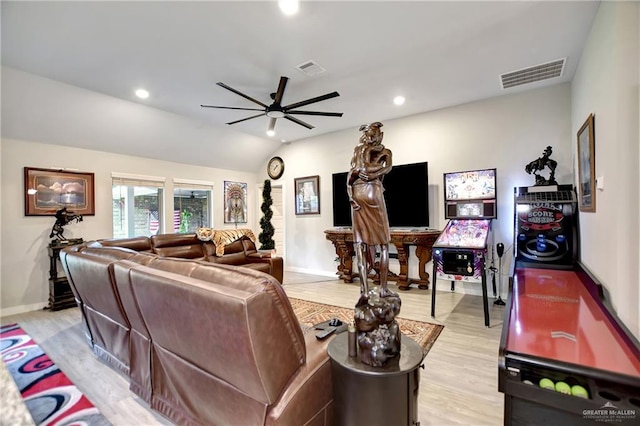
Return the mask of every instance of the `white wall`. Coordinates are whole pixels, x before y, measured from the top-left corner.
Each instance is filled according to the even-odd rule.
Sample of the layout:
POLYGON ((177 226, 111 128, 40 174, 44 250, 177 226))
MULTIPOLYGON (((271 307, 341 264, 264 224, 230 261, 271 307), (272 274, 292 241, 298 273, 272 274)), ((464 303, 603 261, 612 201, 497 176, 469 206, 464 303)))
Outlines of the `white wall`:
POLYGON ((640 2, 602 2, 593 25, 572 85, 572 107, 571 128, 574 136, 591 112, 595 115, 595 164, 596 176, 604 178, 605 188, 596 192, 596 212, 580 214, 580 226, 582 253, 582 261, 602 282, 611 294, 611 301, 617 313, 633 334, 640 338, 640 262, 638 212, 640 208, 639 190, 640 184, 639 170, 640 99, 639 95, 640 69, 640 2))
MULTIPOLYGON (((514 219, 513 210, 513 187, 534 185, 534 178, 523 170, 526 164, 542 155, 543 150, 550 144, 553 148, 553 157, 558 163, 556 177, 559 183, 573 183, 572 157, 573 139, 570 123, 570 88, 568 83, 543 89, 481 101, 442 110, 384 122, 384 144, 392 151, 394 165, 426 161, 429 165, 430 203, 430 226, 441 230, 446 224, 443 211, 444 199, 442 185, 443 173, 447 172, 497 167, 498 180, 498 219, 494 221, 495 243, 504 242, 506 254, 503 260, 503 271, 507 271, 511 261, 514 219)), ((286 161, 285 173, 279 182, 283 182, 286 205, 286 242, 287 250, 286 267, 293 270, 335 275, 336 267, 334 246, 325 238, 324 230, 332 228, 331 174, 338 172, 347 171, 354 148, 360 135, 357 128, 286 145, 277 153, 286 161), (296 216, 294 212, 293 178, 311 175, 320 175, 321 215, 296 216)), ((479 294, 479 286, 472 284, 456 286, 461 291, 479 294)), ((417 263, 414 256, 409 275, 417 277, 417 263)))
MULTIPOLYGON (((214 182, 214 219, 213 228, 234 228, 229 224, 224 225, 223 202, 223 180, 248 182, 248 226, 253 228, 256 221, 255 196, 256 174, 196 166, 54 145, 4 139, 0 142, 1 172, 1 186, 0 231, 1 235, 0 290, 0 306, 3 315, 43 308, 48 302, 48 264, 47 246, 50 241, 48 237, 55 219, 49 216, 24 216, 24 199, 23 170, 24 166, 48 168, 52 167, 76 169, 95 173, 95 216, 85 216, 82 222, 71 224, 65 228, 65 235, 68 239, 81 237, 87 240, 112 237, 111 173, 116 172, 152 176, 165 176, 167 181, 165 188, 168 194, 173 192, 172 178, 214 182)), ((165 197, 164 212, 173 212, 173 197, 165 197)), ((166 229, 172 230, 172 214, 167 214, 166 219, 166 229)))
MULTIPOLYGON (((513 187, 533 184, 533 177, 524 173, 524 165, 539 156, 548 144, 554 147, 554 157, 558 162, 557 177, 560 183, 571 182, 572 138, 570 128, 570 86, 564 85, 492 99, 405 118, 384 122, 385 143, 393 152, 395 164, 429 161, 431 226, 440 229, 445 225, 441 182, 443 172, 490 167, 498 168, 498 220, 494 222, 495 241, 511 246, 513 221, 513 187)), ((255 195, 257 186, 266 178, 263 166, 257 174, 216 169, 20 140, 4 139, 1 146, 2 200, 0 230, 2 234, 0 272, 0 306, 5 314, 40 308, 46 304, 48 293, 48 260, 46 250, 53 221, 51 217, 24 217, 22 167, 62 167, 94 172, 96 180, 96 215, 66 229, 65 234, 87 240, 111 237, 110 177, 112 172, 166 176, 169 183, 174 178, 202 180, 216 182, 214 227, 223 227, 222 184, 223 180, 237 180, 249 183, 249 225, 259 232, 255 195)), ((285 175, 274 184, 283 185, 286 235, 286 268, 334 276, 336 268, 334 247, 325 239, 323 231, 332 227, 331 174, 348 169, 353 148, 359 137, 357 128, 286 145, 278 152, 286 161, 285 175), (320 174, 321 215, 295 216, 293 199, 293 178, 320 174)), ((478 292, 477 285, 457 286, 461 291, 478 292)), ((415 256, 410 267, 411 276, 418 276, 415 256)), ((508 249, 503 270, 507 270, 511 257, 508 249)), ((98 133, 103 129, 96 127, 92 131, 98 133)))
MULTIPOLYGON (((524 173, 524 165, 539 156, 547 145, 553 146, 559 184, 575 182, 576 133, 590 112, 595 114, 596 146, 596 175, 605 177, 605 190, 597 192, 597 212, 580 215, 582 261, 611 292, 611 300, 618 314, 636 336, 640 336, 639 251, 640 232, 637 216, 640 206, 639 148, 640 6, 637 2, 602 2, 573 83, 485 100, 442 110, 384 122, 385 145, 392 150, 395 164, 429 161, 431 227, 442 228, 446 223, 443 212, 442 173, 496 166, 498 173, 498 219, 494 222, 495 242, 505 242, 507 255, 503 267, 507 269, 511 261, 513 234, 513 187, 533 185, 533 177, 524 173)), ((111 220, 109 199, 110 173, 114 171, 214 181, 217 189, 214 227, 222 227, 222 180, 236 180, 249 182, 249 223, 257 228, 255 189, 266 177, 264 164, 255 174, 235 172, 16 140, 3 140, 0 147, 1 187, 0 231, 3 237, 0 247, 0 305, 4 314, 44 306, 47 298, 47 239, 53 218, 23 217, 22 167, 66 167, 96 172, 98 214, 70 227, 66 233, 88 239, 109 237, 111 232, 111 220)), ((334 247, 325 239, 323 231, 332 227, 331 174, 347 170, 359 133, 356 128, 282 146, 278 153, 286 162, 285 175, 274 184, 283 186, 285 216, 287 269, 334 275, 336 268, 334 247), (294 214, 293 178, 318 174, 321 178, 321 215, 300 216, 294 214)), ((104 131, 99 126, 86 130, 88 136, 104 131)), ((410 270, 411 277, 417 275, 415 260, 410 270)), ((478 286, 460 290, 474 291, 478 286)))

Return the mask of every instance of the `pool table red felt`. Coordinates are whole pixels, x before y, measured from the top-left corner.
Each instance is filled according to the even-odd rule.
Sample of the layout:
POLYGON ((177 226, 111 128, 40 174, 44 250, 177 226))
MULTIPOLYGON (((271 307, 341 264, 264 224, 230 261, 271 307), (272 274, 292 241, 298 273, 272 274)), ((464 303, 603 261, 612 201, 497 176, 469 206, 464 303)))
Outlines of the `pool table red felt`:
POLYGON ((566 270, 524 268, 516 270, 514 277, 509 329, 506 345, 507 352, 524 354, 635 376, 640 375, 640 360, 637 353, 626 344, 600 306, 585 287, 575 272, 566 270))

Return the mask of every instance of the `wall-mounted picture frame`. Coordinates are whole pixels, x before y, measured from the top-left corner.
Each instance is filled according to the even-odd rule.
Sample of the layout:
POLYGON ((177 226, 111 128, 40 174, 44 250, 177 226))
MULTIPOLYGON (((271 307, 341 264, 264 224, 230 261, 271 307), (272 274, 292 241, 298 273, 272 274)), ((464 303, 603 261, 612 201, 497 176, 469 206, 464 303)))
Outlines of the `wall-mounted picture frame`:
POLYGON ((87 216, 95 215, 94 173, 42 168, 24 167, 24 182, 25 216, 54 216, 56 211, 65 207, 70 211, 78 215, 87 216))
POLYGON ((596 212, 595 175, 595 142, 594 115, 590 114, 580 129, 577 133, 578 163, 578 200, 579 210, 585 212, 596 212))
POLYGON ((299 215, 320 214, 320 177, 317 175, 313 176, 309 176, 294 179, 295 197, 295 214, 299 215))
POLYGON ((228 181, 224 181, 224 223, 247 223, 247 183, 228 181))

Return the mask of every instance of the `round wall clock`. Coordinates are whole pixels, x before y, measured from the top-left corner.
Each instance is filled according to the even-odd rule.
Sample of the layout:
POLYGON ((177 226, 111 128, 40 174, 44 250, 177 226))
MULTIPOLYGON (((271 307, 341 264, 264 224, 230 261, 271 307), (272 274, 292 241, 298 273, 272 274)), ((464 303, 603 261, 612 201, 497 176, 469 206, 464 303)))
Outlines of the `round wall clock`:
POLYGON ((275 180, 280 178, 284 172, 284 162, 282 158, 277 156, 270 159, 267 166, 267 172, 270 177, 275 180))

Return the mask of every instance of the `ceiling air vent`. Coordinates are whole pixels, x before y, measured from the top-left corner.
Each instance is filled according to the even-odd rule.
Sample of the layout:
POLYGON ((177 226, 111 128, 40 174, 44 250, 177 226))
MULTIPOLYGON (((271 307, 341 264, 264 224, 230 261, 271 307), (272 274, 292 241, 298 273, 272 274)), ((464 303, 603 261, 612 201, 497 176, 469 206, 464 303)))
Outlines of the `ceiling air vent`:
POLYGON ((295 67, 305 74, 312 77, 320 74, 326 71, 325 69, 314 61, 312 59, 301 64, 295 67))
POLYGON ((505 89, 521 85, 562 76, 566 58, 562 58, 557 60, 538 65, 515 71, 506 73, 500 76, 502 87, 505 89))

